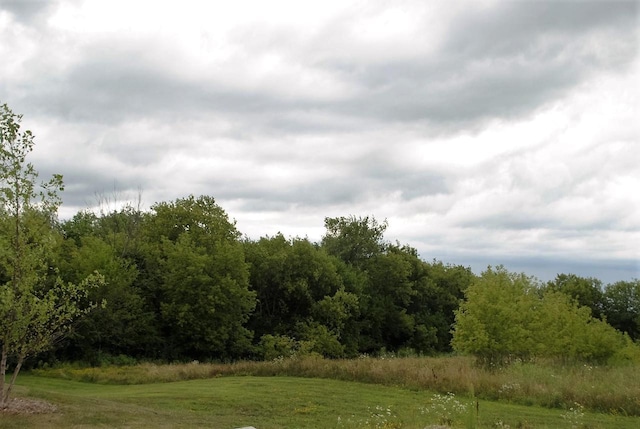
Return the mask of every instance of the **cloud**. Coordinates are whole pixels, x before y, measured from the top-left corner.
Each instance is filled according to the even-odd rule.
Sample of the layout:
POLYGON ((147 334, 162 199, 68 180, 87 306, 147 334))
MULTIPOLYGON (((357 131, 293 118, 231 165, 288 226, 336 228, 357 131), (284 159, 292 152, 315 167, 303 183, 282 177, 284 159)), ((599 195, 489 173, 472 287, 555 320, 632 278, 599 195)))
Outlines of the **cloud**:
POLYGON ((11 14, 13 18, 19 22, 27 24, 40 23, 40 19, 48 15, 58 2, 54 0, 3 0, 0 3, 0 11, 3 10, 11 14))
POLYGON ((313 3, 237 1, 224 6, 212 2, 62 1, 0 3, 0 54, 5 60, 0 72, 0 100, 25 117, 23 122, 37 134, 33 162, 43 175, 63 173, 67 182, 63 217, 96 202, 96 195, 117 194, 120 200, 135 200, 141 188, 146 205, 199 193, 213 195, 249 236, 282 233, 321 238, 324 216, 367 215, 390 219, 388 238, 413 244, 427 260, 433 257, 463 264, 508 261, 540 271, 543 260, 556 267, 584 267, 583 261, 602 261, 603 270, 620 262, 629 273, 638 253, 640 206, 639 202, 637 100, 638 53, 637 2, 356 2, 313 3))

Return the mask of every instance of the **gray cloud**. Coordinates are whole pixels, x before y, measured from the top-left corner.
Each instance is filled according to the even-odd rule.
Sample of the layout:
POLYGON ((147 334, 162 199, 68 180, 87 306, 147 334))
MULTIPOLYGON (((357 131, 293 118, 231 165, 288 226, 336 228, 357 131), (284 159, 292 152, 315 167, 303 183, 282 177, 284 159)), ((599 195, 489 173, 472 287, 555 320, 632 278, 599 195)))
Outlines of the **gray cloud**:
MULTIPOLYGON (((67 28, 50 20, 66 2, 0 2, 0 9, 9 12, 0 26, 0 55, 10 59, 0 73, 0 102, 7 102, 37 134, 34 162, 45 177, 54 172, 66 175, 65 216, 96 202, 97 194, 113 194, 124 200, 134 200, 141 188, 146 206, 192 194, 211 194, 252 234, 307 231, 318 240, 324 216, 358 214, 389 218, 395 238, 414 244, 424 257, 466 264, 507 262, 543 273, 543 265, 586 268, 585 261, 608 272, 629 273, 638 252, 632 243, 640 238, 640 201, 628 191, 637 188, 637 102, 629 87, 638 68, 638 2, 531 2, 451 3, 345 4, 310 25, 237 15, 224 31, 197 24, 179 29, 179 19, 124 30, 109 21, 103 29, 67 28)), ((205 13, 224 16, 227 11, 219 6, 205 13)))
POLYGON ((359 99, 346 104, 345 113, 365 112, 379 120, 422 121, 454 127, 492 118, 510 118, 526 114, 559 97, 579 84, 592 73, 604 70, 619 70, 628 67, 636 56, 638 48, 637 26, 638 2, 593 3, 545 2, 504 2, 486 11, 473 10, 461 15, 451 23, 452 30, 435 55, 364 66, 357 63, 336 65, 341 70, 349 69, 353 79, 364 82, 369 90, 359 99))
MULTIPOLYGON (((451 32, 444 47, 446 51, 458 52, 477 58, 519 56, 523 54, 537 54, 544 56, 554 56, 565 47, 577 47, 572 43, 574 38, 583 38, 594 32, 634 33, 639 9, 638 1, 586 1, 582 2, 562 1, 518 2, 501 2, 479 13, 475 11, 462 15, 452 24, 461 31, 451 32)), ((634 44, 638 42, 629 39, 618 42, 622 44, 634 44)))
POLYGON ((28 23, 36 22, 41 18, 47 15, 55 5, 58 2, 54 0, 0 0, 0 10, 4 10, 10 13, 17 20, 21 22, 28 23))

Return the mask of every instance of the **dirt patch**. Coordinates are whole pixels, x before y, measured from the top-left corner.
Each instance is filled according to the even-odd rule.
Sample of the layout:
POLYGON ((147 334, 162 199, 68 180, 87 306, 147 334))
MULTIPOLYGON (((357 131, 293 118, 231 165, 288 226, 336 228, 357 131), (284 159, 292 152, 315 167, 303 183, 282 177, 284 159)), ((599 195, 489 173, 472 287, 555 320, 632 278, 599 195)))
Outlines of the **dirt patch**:
POLYGON ((7 403, 4 409, 0 410, 3 414, 38 414, 53 413, 57 411, 57 407, 49 402, 43 400, 28 398, 14 398, 7 403))

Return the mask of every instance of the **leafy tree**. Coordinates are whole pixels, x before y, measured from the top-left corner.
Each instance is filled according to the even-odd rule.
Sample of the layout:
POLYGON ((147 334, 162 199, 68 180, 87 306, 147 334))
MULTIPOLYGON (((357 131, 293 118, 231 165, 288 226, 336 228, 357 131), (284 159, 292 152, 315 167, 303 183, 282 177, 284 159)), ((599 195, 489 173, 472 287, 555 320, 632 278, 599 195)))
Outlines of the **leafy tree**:
POLYGON ((604 307, 603 312, 606 317, 607 322, 615 328, 626 333, 635 341, 640 340, 640 280, 636 279, 632 281, 621 281, 608 285, 604 293, 604 307))
POLYGON ((265 334, 292 335, 297 324, 309 320, 315 303, 336 292, 342 284, 332 259, 325 252, 318 249, 307 240, 298 238, 287 240, 281 233, 273 237, 264 237, 256 242, 245 242, 245 254, 251 268, 251 287, 256 292, 258 303, 250 324, 258 337, 265 334))
MULTIPOLYGON (((245 242, 245 255, 251 267, 251 286, 257 295, 257 307, 249 323, 250 328, 254 330, 258 339, 268 334, 298 340, 313 341, 310 337, 314 331, 341 341, 351 336, 343 336, 347 330, 344 325, 357 311, 357 298, 345 290, 337 266, 339 261, 305 239, 296 238, 288 240, 280 233, 274 237, 264 237, 256 242, 245 242), (317 327, 320 323, 324 328, 317 327)), ((335 356, 337 348, 329 347, 331 355, 335 356)))
POLYGON ((590 307, 592 316, 598 318, 602 318, 603 304, 602 282, 598 279, 581 277, 574 274, 560 274, 552 281, 547 283, 546 289, 563 293, 569 296, 577 302, 581 306, 590 307))
POLYGON ((451 352, 451 328, 455 321, 455 313, 464 297, 464 292, 475 278, 469 267, 447 265, 437 261, 430 263, 425 262, 416 258, 413 262, 413 274, 415 294, 406 310, 415 317, 416 328, 409 347, 419 352, 426 353, 442 353, 451 352))
POLYGON ((486 363, 498 363, 513 357, 527 359, 535 353, 536 343, 531 327, 535 320, 535 313, 539 300, 535 280, 522 274, 509 273, 502 265, 495 268, 489 267, 469 287, 465 292, 466 299, 456 312, 452 343, 453 349, 459 352, 476 356, 486 363))
POLYGON ((345 347, 340 341, 337 334, 326 326, 316 322, 310 322, 301 324, 297 327, 298 335, 301 339, 299 352, 303 354, 314 353, 331 358, 340 358, 344 357, 345 351, 345 347))
POLYGON ((97 365, 103 356, 125 355, 135 357, 153 357, 160 342, 156 315, 152 312, 135 283, 139 273, 136 266, 130 259, 122 257, 119 251, 96 235, 85 235, 79 239, 79 246, 72 240, 67 240, 61 257, 60 270, 62 277, 73 282, 83 278, 89 273, 98 271, 105 277, 105 284, 98 288, 92 290, 89 296, 92 301, 98 302, 105 301, 109 303, 108 308, 97 308, 77 323, 74 333, 69 336, 69 343, 62 352, 63 356, 86 360, 97 365))
POLYGON ((0 340, 2 347, 0 362, 0 407, 4 406, 23 363, 26 357, 50 348, 54 342, 67 332, 72 321, 93 307, 85 300, 89 289, 102 283, 100 275, 91 275, 77 284, 63 282, 49 264, 55 243, 59 241, 53 224, 60 201, 57 193, 63 190, 62 176, 54 175, 49 181, 42 184, 42 190, 37 190, 37 172, 32 164, 25 162, 34 145, 31 131, 20 132, 21 116, 14 114, 6 104, 0 107, 0 221, 1 225, 0 264, 8 281, 0 287, 0 340), (17 361, 9 386, 5 392, 5 380, 7 360, 11 354, 17 361))
POLYGON ((451 328, 454 318, 453 311, 458 308, 458 304, 473 276, 469 269, 448 267, 427 264, 418 257, 417 251, 409 246, 385 242, 383 235, 388 222, 379 223, 373 218, 351 217, 325 218, 326 233, 322 241, 322 248, 341 259, 348 268, 342 276, 346 285, 351 283, 356 286, 352 289, 358 299, 360 308, 358 321, 348 323, 358 337, 359 351, 374 353, 382 349, 395 350, 408 347, 423 353, 450 350, 451 328))
MULTIPOLYGON (((332 295, 327 295, 321 300, 316 302, 313 307, 311 312, 313 320, 325 327, 329 333, 335 336, 342 346, 342 353, 351 356, 358 354, 358 339, 359 331, 356 326, 358 322, 361 309, 358 295, 352 292, 348 292, 343 286, 332 295)), ((335 354, 335 348, 331 351, 332 357, 340 357, 335 354)))
POLYGON ((536 311, 536 320, 530 328, 536 341, 535 355, 570 361, 581 360, 604 362, 615 355, 617 351, 625 347, 626 343, 624 336, 602 320, 592 317, 589 307, 579 305, 576 301, 564 293, 552 291, 546 291, 541 299, 536 311))
POLYGON ((240 234, 224 212, 211 197, 203 196, 196 198, 191 196, 171 203, 159 203, 154 206, 143 222, 146 249, 143 264, 144 279, 140 287, 150 296, 154 295, 161 322, 161 334, 166 342, 164 356, 170 359, 182 358, 201 359, 238 357, 249 352, 252 335, 245 325, 255 306, 255 293, 249 290, 249 270, 239 238, 240 234))
POLYGON ((376 255, 368 261, 366 270, 368 277, 367 288, 362 297, 362 313, 365 317, 361 337, 361 347, 363 351, 373 352, 383 348, 394 350, 406 345, 411 340, 415 327, 415 318, 406 311, 415 294, 414 285, 411 278, 412 270, 411 262, 405 253, 397 251, 390 252, 376 255))
POLYGON ((383 251, 385 247, 383 236, 388 224, 386 220, 380 224, 374 217, 359 217, 352 216, 348 217, 325 218, 325 225, 326 233, 322 240, 321 246, 330 254, 333 255, 350 264, 358 265, 383 251))
POLYGON ((551 290, 541 293, 535 280, 522 274, 513 274, 500 267, 493 269, 489 267, 465 292, 466 299, 457 311, 452 343, 455 351, 475 355, 486 363, 501 363, 513 358, 549 357, 562 360, 582 360, 603 362, 613 357, 621 350, 633 348, 628 338, 601 320, 592 317, 590 309, 580 305, 567 294, 551 290))

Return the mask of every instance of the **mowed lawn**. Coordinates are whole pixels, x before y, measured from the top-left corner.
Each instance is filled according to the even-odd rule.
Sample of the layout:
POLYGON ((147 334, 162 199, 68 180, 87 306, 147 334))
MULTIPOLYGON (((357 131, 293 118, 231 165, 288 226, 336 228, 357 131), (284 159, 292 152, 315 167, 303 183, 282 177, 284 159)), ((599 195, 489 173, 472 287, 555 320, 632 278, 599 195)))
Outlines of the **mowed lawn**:
MULTIPOLYGON (((38 415, 0 415, 0 428, 234 428, 253 425, 258 429, 297 428, 357 428, 361 427, 420 428, 437 423, 440 417, 432 412, 422 413, 430 403, 433 393, 362 383, 310 378, 235 376, 177 382, 134 385, 103 385, 28 375, 18 378, 17 396, 45 399, 58 407, 58 412, 38 415)), ((521 406, 497 402, 479 401, 479 427, 568 428, 577 423, 562 417, 566 410, 521 406)), ((591 413, 587 413, 577 421, 583 428, 622 428, 637 429, 640 425, 640 418, 591 413)), ((465 427, 465 415, 454 421, 454 427, 465 427)), ((470 398, 457 397, 460 402, 472 404, 470 398)))

